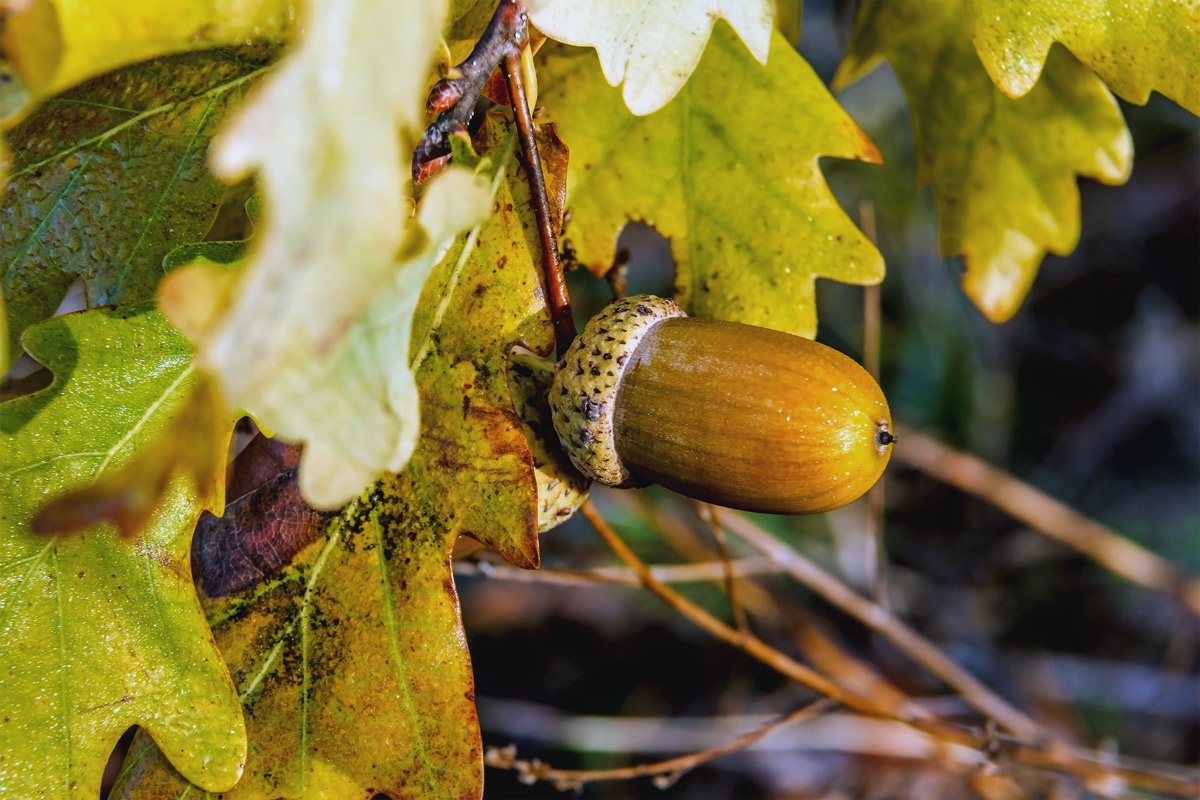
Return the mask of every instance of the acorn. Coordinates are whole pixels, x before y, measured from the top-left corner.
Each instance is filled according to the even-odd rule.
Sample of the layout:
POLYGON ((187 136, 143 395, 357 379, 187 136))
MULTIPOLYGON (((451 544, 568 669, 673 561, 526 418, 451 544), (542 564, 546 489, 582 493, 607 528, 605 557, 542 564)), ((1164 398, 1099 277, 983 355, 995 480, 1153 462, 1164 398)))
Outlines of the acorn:
POLYGON ((657 483, 688 497, 749 511, 788 514, 817 513, 844 506, 864 494, 879 478, 890 457, 894 439, 888 405, 878 385, 862 366, 837 351, 808 339, 750 325, 687 316, 673 301, 649 295, 636 295, 615 302, 591 319, 557 364, 550 399, 554 427, 573 464, 586 476, 610 486, 627 487, 657 483))

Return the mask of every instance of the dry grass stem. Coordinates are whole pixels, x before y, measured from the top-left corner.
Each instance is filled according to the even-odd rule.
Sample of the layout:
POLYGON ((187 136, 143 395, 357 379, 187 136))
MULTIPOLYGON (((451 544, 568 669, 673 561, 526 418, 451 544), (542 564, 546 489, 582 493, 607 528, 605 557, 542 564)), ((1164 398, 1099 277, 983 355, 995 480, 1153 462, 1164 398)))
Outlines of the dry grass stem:
POLYGON ((1173 596, 1196 615, 1200 615, 1200 579, 1024 482, 971 455, 954 450, 923 434, 906 428, 898 430, 898 438, 902 444, 895 451, 896 458, 947 484, 985 500, 1055 540, 1072 548, 1094 560, 1112 572, 1138 585, 1173 596))
MULTIPOLYGON (((455 561, 453 567, 455 575, 484 577, 513 582, 580 586, 584 585, 607 584, 638 587, 643 583, 632 570, 624 567, 601 567, 583 570, 575 570, 544 568, 531 570, 485 561, 455 561)), ((665 584, 718 581, 726 580, 729 575, 738 578, 778 574, 784 571, 768 558, 754 556, 722 561, 708 561, 689 564, 649 566, 650 571, 656 579, 665 584)))
MULTIPOLYGON (((850 708, 872 716, 896 719, 949 745, 959 745, 975 749, 1000 762, 1006 759, 1027 765, 1071 774, 1090 784, 1131 786, 1181 797, 1200 795, 1200 780, 1192 776, 1172 774, 1171 768, 1155 765, 1143 767, 1118 762, 1110 756, 1083 750, 1047 736, 1034 720, 1026 722, 1043 734, 1030 741, 995 735, 991 732, 967 729, 927 717, 919 706, 910 706, 908 715, 897 715, 785 655, 753 635, 727 625, 656 578, 588 500, 580 510, 608 546, 637 575, 645 587, 678 612, 715 637, 738 648, 790 678, 850 708)), ((865 613, 863 621, 882 633, 932 650, 942 667, 982 690, 969 699, 976 704, 986 697, 1011 710, 1015 720, 1025 716, 1009 706, 878 605, 859 596, 822 571, 817 572, 826 579, 825 588, 865 613)), ((742 538, 744 517, 726 514, 726 526, 742 538)), ((783 555, 785 568, 805 563, 807 559, 792 560, 783 555)), ((776 545, 799 559, 799 555, 767 536, 776 545)))
POLYGON ((721 561, 725 565, 724 576, 724 587, 731 606, 731 611, 736 627, 740 630, 748 632, 749 628, 745 611, 740 598, 737 579, 733 572, 729 551, 724 529, 719 521, 717 508, 711 504, 703 503, 698 506, 700 517, 709 527, 721 561))
POLYGON ((702 608, 657 579, 649 569, 613 530, 590 502, 586 501, 581 508, 581 512, 619 558, 636 574, 643 585, 671 607, 715 637, 740 649, 792 679, 831 699, 843 702, 861 710, 876 711, 869 703, 846 693, 841 687, 826 677, 780 652, 752 634, 729 626, 714 617, 702 608))
POLYGON ((665 789, 672 785, 684 774, 700 765, 734 752, 748 748, 780 728, 823 714, 835 705, 830 701, 821 700, 802 707, 759 728, 741 735, 719 746, 671 759, 627 767, 595 770, 557 769, 538 760, 524 760, 516 758, 515 747, 489 748, 485 754, 485 764, 494 767, 515 770, 523 783, 532 783, 539 780, 552 782, 560 790, 574 789, 588 782, 607 780, 620 780, 652 776, 657 789, 665 789))
POLYGON ((775 562, 797 580, 832 604, 841 609, 890 641, 931 672, 957 691, 983 714, 1022 738, 1037 740, 1045 735, 1043 726, 1005 701, 943 654, 941 650, 903 623, 886 608, 858 594, 813 562, 774 537, 742 515, 730 513, 723 516, 724 523, 734 534, 775 562))

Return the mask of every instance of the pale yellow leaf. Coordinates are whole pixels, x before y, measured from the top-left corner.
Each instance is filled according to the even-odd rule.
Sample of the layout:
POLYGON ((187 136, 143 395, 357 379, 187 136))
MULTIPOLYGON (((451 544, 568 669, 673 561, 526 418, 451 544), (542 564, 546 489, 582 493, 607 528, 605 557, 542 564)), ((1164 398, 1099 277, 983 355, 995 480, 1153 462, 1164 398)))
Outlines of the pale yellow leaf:
MULTIPOLYGON (((461 228, 481 222, 488 214, 490 193, 485 182, 467 170, 447 169, 432 181, 420 205, 405 258, 395 262, 379 282, 370 305, 329 349, 318 349, 302 333, 275 344, 276 360, 260 368, 258 382, 249 385, 239 404, 282 439, 307 443, 299 475, 305 498, 315 506, 329 509, 346 503, 385 470, 395 472, 403 467, 415 448, 419 425, 417 389, 408 359, 413 313, 425 278, 461 228)), ((222 293, 227 273, 198 263, 167 276, 159 296, 164 310, 177 326, 203 341, 208 322, 202 315, 222 293)), ((319 309, 320 297, 308 300, 310 308, 319 309)))
POLYGON ((255 171, 265 198, 264 222, 247 266, 224 311, 197 342, 199 363, 219 378, 228 403, 252 412, 281 438, 308 444, 301 473, 307 500, 323 508, 346 503, 382 470, 401 467, 416 429, 415 402, 404 351, 382 355, 376 349, 384 339, 399 347, 395 328, 404 328, 420 285, 441 244, 479 219, 479 202, 468 175, 447 176, 445 193, 463 195, 449 200, 432 186, 420 222, 427 240, 400 253, 409 224, 407 149, 422 122, 422 96, 446 12, 444 0, 358 0, 313 0, 297 46, 231 122, 214 145, 214 169, 231 182, 255 171), (380 305, 384 295, 394 300, 391 309, 380 305), (390 332, 375 341, 380 325, 390 332))
POLYGON ((623 99, 632 113, 645 116, 663 107, 675 96, 697 66, 717 18, 726 19, 760 63, 766 64, 771 37, 773 8, 771 0, 621 0, 599 3, 589 0, 529 0, 529 11, 531 22, 550 37, 569 44, 595 47, 606 80, 614 87, 624 82, 623 99))

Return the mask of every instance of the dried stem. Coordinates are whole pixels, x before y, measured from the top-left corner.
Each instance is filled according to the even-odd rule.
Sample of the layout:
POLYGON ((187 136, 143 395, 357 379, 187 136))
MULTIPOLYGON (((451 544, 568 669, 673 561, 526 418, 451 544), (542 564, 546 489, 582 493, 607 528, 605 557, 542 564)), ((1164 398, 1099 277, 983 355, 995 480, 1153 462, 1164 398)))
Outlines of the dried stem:
MULTIPOLYGON (((775 649, 756 637, 728 626, 657 579, 608 524, 589 501, 580 510, 618 557, 630 567, 646 588, 687 618, 717 638, 738 648, 792 679, 853 709, 871 716, 897 719, 946 743, 967 746, 997 759, 1006 758, 1027 765, 1069 773, 1087 781, 1114 782, 1188 798, 1200 792, 1200 781, 1190 776, 1173 775, 1158 767, 1146 768, 1117 763, 1110 757, 1084 751, 1055 739, 1022 740, 996 735, 990 731, 969 730, 925 716, 919 707, 911 707, 912 714, 898 715, 880 707, 871 699, 850 691, 775 649)), ((840 589, 876 610, 870 616, 878 616, 880 620, 894 619, 881 607, 858 596, 830 577, 840 589)), ((895 634, 898 629, 893 623, 883 628, 895 634)), ((908 629, 908 634, 932 648, 908 629)))
POLYGON ((703 502, 699 507, 700 518, 709 526, 721 561, 725 567, 724 574, 724 585, 736 627, 741 631, 749 631, 745 610, 741 601, 737 581, 733 571, 724 529, 719 521, 717 507, 703 502))
POLYGON ((774 561, 800 582, 834 605, 886 638, 959 693, 982 713, 1022 738, 1041 739, 1045 732, 1041 725, 1009 704, 944 655, 941 650, 907 626, 884 607, 858 594, 813 562, 780 541, 742 515, 730 513, 723 516, 724 525, 741 539, 774 561))
POLYGON ((794 680, 831 699, 843 702, 852 707, 872 713, 877 710, 868 701, 850 696, 836 683, 780 652, 748 632, 736 630, 717 619, 700 607, 657 579, 649 569, 612 529, 591 503, 587 500, 580 510, 608 546, 634 572, 645 587, 677 611, 715 637, 740 649, 794 680))
POLYGON ((821 700, 802 707, 759 728, 739 736, 720 746, 675 758, 627 767, 598 770, 575 770, 557 769, 537 760, 521 760, 516 758, 515 748, 489 748, 485 754, 485 764, 492 767, 515 770, 523 782, 531 783, 537 780, 553 782, 559 790, 576 788, 587 782, 628 779, 654 775, 656 788, 665 789, 674 783, 684 774, 700 765, 751 746, 782 727, 817 716, 831 709, 834 704, 827 700, 821 700))
MULTIPOLYGON (((455 575, 479 576, 514 582, 569 585, 586 585, 607 584, 638 587, 642 585, 636 574, 628 568, 596 568, 584 570, 571 570, 544 568, 531 570, 483 561, 476 562, 456 560, 453 564, 455 575)), ((780 573, 783 569, 769 559, 760 557, 746 557, 728 561, 714 561, 674 565, 661 565, 648 567, 653 575, 664 584, 710 581, 719 581, 728 576, 743 577, 780 573)))
POLYGON ((897 433, 904 444, 895 450, 897 458, 943 482, 985 500, 1050 537, 1089 557, 1114 573, 1138 585, 1172 596, 1194 614, 1200 615, 1200 579, 1022 481, 971 455, 954 450, 925 435, 906 428, 897 433))

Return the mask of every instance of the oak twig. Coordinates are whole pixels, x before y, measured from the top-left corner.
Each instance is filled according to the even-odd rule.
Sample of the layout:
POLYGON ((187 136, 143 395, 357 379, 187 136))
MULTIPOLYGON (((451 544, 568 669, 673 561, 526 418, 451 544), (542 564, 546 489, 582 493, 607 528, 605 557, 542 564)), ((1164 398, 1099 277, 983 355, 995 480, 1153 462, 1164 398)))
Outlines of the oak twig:
POLYGON ((543 258, 542 268, 547 303, 554 327, 557 353, 561 355, 575 337, 575 328, 558 249, 557 239, 522 72, 521 58, 530 41, 528 17, 522 0, 501 0, 488 26, 467 59, 456 67, 453 74, 434 85, 427 101, 427 112, 440 115, 423 133, 414 153, 412 167, 413 181, 419 182, 431 176, 450 159, 450 136, 466 129, 480 96, 492 73, 499 67, 503 73, 511 107, 522 146, 522 161, 530 187, 543 258))
POLYGON ((465 130, 474 115, 476 105, 491 75, 506 57, 515 52, 518 56, 529 40, 528 27, 523 5, 515 0, 502 0, 487 27, 467 59, 455 67, 451 75, 437 82, 430 91, 426 109, 428 114, 438 114, 437 120, 424 131, 415 150, 412 163, 413 182, 419 183, 435 174, 450 158, 450 138, 454 133, 465 130))

